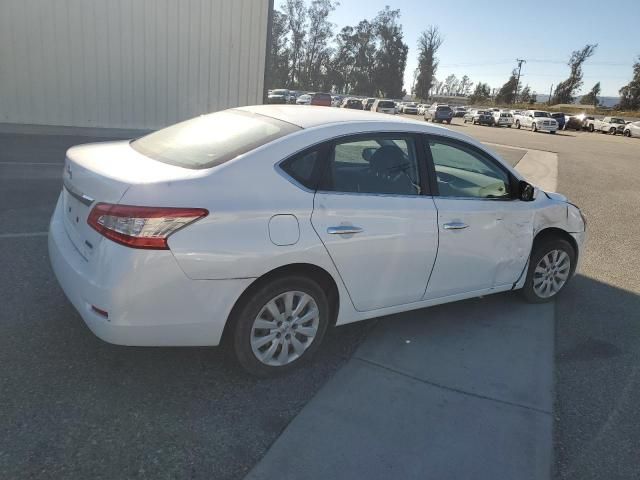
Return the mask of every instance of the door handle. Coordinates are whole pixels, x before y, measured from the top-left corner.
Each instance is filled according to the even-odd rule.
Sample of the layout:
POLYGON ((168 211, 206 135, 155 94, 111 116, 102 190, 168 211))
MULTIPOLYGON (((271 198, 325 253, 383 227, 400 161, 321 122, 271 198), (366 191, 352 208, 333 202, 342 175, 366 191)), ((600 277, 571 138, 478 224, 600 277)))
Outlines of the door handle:
POLYGON ((468 225, 462 222, 451 222, 443 225, 444 230, 459 230, 463 229, 468 228, 468 225))
POLYGON ((340 225, 342 226, 327 227, 327 234, 340 234, 338 235, 347 234, 355 234, 363 232, 363 229, 359 227, 354 226, 340 225))

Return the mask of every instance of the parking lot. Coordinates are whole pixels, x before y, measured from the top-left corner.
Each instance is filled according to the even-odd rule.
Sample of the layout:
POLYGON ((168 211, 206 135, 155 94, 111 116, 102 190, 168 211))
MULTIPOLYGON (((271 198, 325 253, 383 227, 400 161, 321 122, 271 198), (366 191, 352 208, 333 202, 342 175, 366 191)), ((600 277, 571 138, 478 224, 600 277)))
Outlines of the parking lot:
MULTIPOLYGON (((272 380, 257 380, 244 374, 223 348, 131 348, 108 345, 94 337, 64 297, 48 265, 46 227, 61 186, 60 174, 65 151, 70 145, 105 139, 59 135, 0 134, 0 266, 0 289, 2 296, 0 351, 0 389, 4 393, 0 419, 0 471, 5 478, 240 478, 257 463, 291 420, 348 359, 378 322, 370 321, 333 330, 315 361, 290 375, 272 380)), ((515 165, 529 148, 558 154, 558 190, 582 208, 588 219, 589 242, 580 273, 555 303, 555 462, 560 478, 631 478, 637 475, 637 446, 640 441, 640 415, 635 404, 640 395, 640 295, 640 256, 638 252, 640 233, 640 140, 581 132, 559 132, 555 135, 520 130, 466 125, 456 118, 450 127, 485 142, 515 165)), ((493 301, 511 306, 512 295, 507 293, 493 301)), ((439 318, 456 311, 454 306, 439 307, 439 318)), ((447 335, 446 324, 438 328, 447 335)))

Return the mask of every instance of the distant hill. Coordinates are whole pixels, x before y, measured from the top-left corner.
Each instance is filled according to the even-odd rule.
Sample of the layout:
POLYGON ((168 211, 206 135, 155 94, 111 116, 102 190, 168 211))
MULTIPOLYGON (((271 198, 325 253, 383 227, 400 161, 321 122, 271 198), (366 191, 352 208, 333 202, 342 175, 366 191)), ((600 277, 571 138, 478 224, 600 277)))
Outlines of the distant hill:
MULTIPOLYGON (((620 97, 613 97, 601 96, 603 97, 598 97, 602 106, 608 107, 612 107, 620 102, 620 97)), ((539 94, 537 96, 537 101, 540 103, 545 103, 549 100, 549 95, 539 94)), ((576 104, 578 104, 582 96, 576 97, 576 104)))

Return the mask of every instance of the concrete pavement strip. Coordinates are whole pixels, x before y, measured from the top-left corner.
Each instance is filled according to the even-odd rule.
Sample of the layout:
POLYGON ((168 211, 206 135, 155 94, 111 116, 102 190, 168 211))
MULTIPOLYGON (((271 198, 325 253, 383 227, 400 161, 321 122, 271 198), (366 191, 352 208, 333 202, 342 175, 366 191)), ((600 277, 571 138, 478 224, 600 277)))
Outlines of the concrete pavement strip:
MULTIPOLYGON (((276 476, 286 479, 428 479, 521 480, 550 478, 552 461, 553 362, 554 346, 554 304, 528 305, 511 292, 498 295, 408 312, 382 319, 348 363, 330 380, 289 425, 263 458, 246 476, 247 480, 269 479, 276 476)), ((553 191, 557 180, 557 156, 548 152, 528 151, 517 166, 530 182, 553 191)))

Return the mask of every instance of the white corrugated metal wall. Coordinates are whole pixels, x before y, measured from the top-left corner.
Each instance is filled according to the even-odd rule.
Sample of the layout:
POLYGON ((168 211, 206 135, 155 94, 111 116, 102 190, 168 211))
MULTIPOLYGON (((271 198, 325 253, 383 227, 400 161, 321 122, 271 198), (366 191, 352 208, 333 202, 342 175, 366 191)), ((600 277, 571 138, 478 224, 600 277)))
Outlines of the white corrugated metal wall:
POLYGON ((269 4, 269 0, 0 0, 0 122, 34 124, 126 128, 156 128, 203 113, 240 105, 262 103, 269 4))

